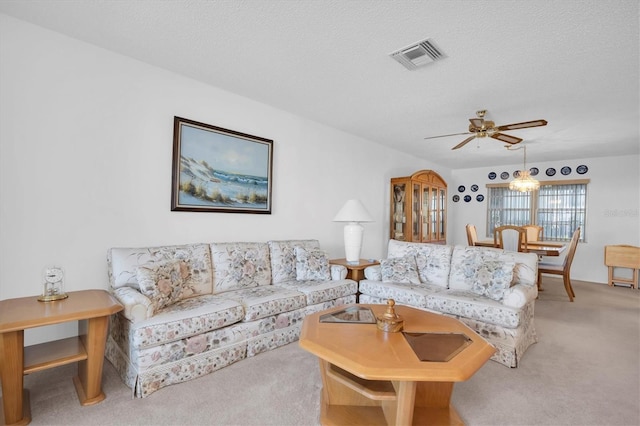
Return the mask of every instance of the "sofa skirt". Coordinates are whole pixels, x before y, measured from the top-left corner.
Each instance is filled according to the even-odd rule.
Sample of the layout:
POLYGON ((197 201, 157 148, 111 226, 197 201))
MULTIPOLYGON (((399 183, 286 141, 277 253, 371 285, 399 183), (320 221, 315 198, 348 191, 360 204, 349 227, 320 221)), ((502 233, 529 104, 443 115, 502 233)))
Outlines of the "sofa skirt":
POLYGON ((246 358, 246 341, 219 348, 176 361, 159 365, 141 372, 137 371, 113 340, 108 338, 105 356, 118 372, 125 384, 132 389, 134 397, 145 397, 164 387, 193 379, 213 372, 240 360, 246 358))

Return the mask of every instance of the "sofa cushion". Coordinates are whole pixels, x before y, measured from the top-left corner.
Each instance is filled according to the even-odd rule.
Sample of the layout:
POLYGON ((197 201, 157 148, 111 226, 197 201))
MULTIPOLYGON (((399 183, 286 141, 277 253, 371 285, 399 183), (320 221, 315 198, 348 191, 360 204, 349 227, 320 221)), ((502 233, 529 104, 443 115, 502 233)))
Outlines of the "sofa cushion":
POLYGON ((159 311, 152 317, 136 323, 125 321, 120 322, 124 328, 111 331, 119 336, 116 341, 129 341, 128 347, 137 348, 150 347, 191 337, 206 332, 222 328, 241 321, 244 316, 244 308, 240 303, 213 295, 205 295, 182 300, 159 311))
POLYGON ((172 363, 187 358, 211 351, 220 348, 241 344, 246 338, 239 326, 242 323, 237 323, 232 325, 194 335, 173 341, 169 343, 140 349, 133 352, 130 357, 131 361, 140 372, 157 367, 162 364, 172 363))
POLYGON ((401 241, 390 239, 388 243, 387 257, 390 258, 403 257, 409 255, 415 255, 417 247, 423 243, 418 243, 401 241))
POLYGON ((502 300, 505 291, 511 286, 515 262, 495 260, 487 260, 482 263, 478 269, 476 274, 476 278, 473 284, 471 291, 477 294, 486 296, 494 300, 502 300))
POLYGON ((219 294, 223 297, 238 302, 244 307, 245 313, 243 321, 252 321, 274 315, 304 307, 306 306, 306 298, 304 294, 298 291, 270 285, 231 291, 219 294))
POLYGON ((321 250, 309 250, 299 246, 295 248, 296 260, 296 279, 301 281, 310 280, 331 280, 329 262, 326 253, 321 250))
MULTIPOLYGON (((505 251, 501 249, 472 246, 466 246, 456 245, 453 250, 451 264, 451 270, 449 278, 449 288, 460 290, 470 291, 477 279, 478 273, 483 267, 482 265, 486 262, 494 261, 511 262, 517 263, 514 258, 517 253, 505 251)), ((515 272, 512 277, 512 284, 516 281, 515 272)))
POLYGON ((186 281, 190 273, 187 263, 184 261, 178 260, 139 266, 137 269, 137 279, 141 292, 151 300, 153 304, 155 312, 182 299, 182 295, 186 288, 186 281))
POLYGON ((281 241, 268 241, 271 262, 272 274, 272 284, 288 281, 297 279, 295 247, 301 247, 307 249, 320 249, 318 240, 283 240, 281 241))
POLYGON ((390 258, 381 260, 380 266, 382 281, 386 283, 390 282, 420 284, 420 279, 417 270, 416 260, 414 255, 405 255, 407 256, 390 258))
POLYGON ((385 282, 370 280, 361 280, 359 283, 359 289, 360 293, 384 299, 393 299, 398 304, 403 304, 423 308, 427 306, 427 297, 435 292, 444 291, 441 287, 423 284, 400 283, 390 282, 385 282))
POLYGON ((513 276, 513 282, 527 286, 537 288, 537 279, 538 257, 535 253, 506 252, 500 257, 503 259, 511 259, 515 261, 515 264, 513 276))
POLYGON ((442 313, 464 318, 469 318, 509 328, 516 328, 521 324, 524 318, 522 309, 505 306, 500 302, 476 294, 469 291, 450 290, 430 294, 426 302, 426 308, 432 310, 442 313))
POLYGON ((213 292, 218 293, 231 290, 267 285, 271 284, 271 266, 268 247, 267 243, 243 242, 233 242, 231 243, 214 243, 210 244, 213 267, 213 292))
POLYGON ((111 248, 107 254, 109 279, 111 288, 114 289, 126 286, 138 289, 137 274, 137 267, 154 263, 161 263, 173 260, 182 260, 188 263, 190 275, 186 283, 186 288, 181 297, 186 298, 212 293, 212 267, 209 246, 205 244, 191 244, 189 245, 181 245, 138 248, 111 248))
POLYGON ((416 250, 416 261, 420 279, 423 283, 436 285, 444 288, 448 287, 451 264, 451 259, 453 246, 433 244, 423 244, 416 250))
POLYGON ((408 255, 415 255, 420 281, 424 283, 447 287, 448 285, 451 261, 453 247, 446 245, 423 243, 396 241, 398 240, 389 240, 388 247, 388 258, 401 257, 408 255))
POLYGON ((344 296, 355 295, 358 289, 358 284, 352 280, 329 280, 317 281, 313 280, 301 281, 296 281, 279 282, 276 286, 283 287, 292 290, 296 290, 302 293, 306 296, 306 301, 307 305, 312 305, 323 302, 337 299, 344 296))

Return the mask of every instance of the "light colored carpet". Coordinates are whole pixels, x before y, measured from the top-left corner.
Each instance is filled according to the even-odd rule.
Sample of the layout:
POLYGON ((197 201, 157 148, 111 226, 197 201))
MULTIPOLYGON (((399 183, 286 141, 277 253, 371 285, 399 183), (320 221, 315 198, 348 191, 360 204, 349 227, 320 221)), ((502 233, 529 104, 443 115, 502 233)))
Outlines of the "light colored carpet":
MULTIPOLYGON (((574 281, 576 300, 570 304, 559 279, 544 277, 545 288, 536 304, 535 320, 539 341, 526 352, 518 369, 510 369, 490 360, 469 381, 455 384, 453 402, 464 421, 470 425, 640 425, 640 290, 574 281)), ((319 425, 319 398, 321 386, 317 359, 294 344, 247 359, 202 378, 163 389, 144 399, 132 399, 130 390, 122 383, 109 363, 105 363, 103 388, 108 398, 95 406, 80 407, 71 379, 76 366, 66 366, 25 376, 25 386, 31 391, 32 425, 319 425)))

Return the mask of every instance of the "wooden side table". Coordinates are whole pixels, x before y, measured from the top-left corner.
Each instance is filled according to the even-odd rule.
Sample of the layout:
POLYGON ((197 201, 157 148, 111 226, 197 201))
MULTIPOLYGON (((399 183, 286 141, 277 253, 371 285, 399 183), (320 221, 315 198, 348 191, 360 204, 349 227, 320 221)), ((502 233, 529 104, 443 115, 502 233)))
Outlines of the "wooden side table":
MULTIPOLYGON (((330 259, 329 262, 331 264, 341 265, 346 267, 348 272, 346 278, 351 279, 359 283, 360 280, 364 279, 364 269, 369 266, 379 265, 379 261, 371 261, 364 259, 359 260, 358 264, 354 264, 348 263, 344 257, 339 259, 330 259)), ((356 296, 356 303, 359 303, 359 297, 360 293, 358 289, 356 296)))
POLYGON ((41 302, 37 300, 38 296, 10 299, 0 301, 0 372, 3 396, 0 408, 0 418, 8 425, 24 425, 29 423, 31 419, 28 391, 23 389, 23 375, 75 362, 78 362, 78 374, 73 380, 81 405, 91 405, 102 401, 105 397, 101 387, 104 356, 109 316, 122 310, 122 305, 107 292, 103 290, 85 290, 68 293, 69 298, 50 302, 41 302), (62 323, 70 321, 79 321, 79 336, 31 346, 24 348, 24 329, 62 323))
POLYGON ((358 264, 354 264, 348 263, 344 257, 339 259, 330 259, 329 262, 331 264, 341 265, 346 267, 348 272, 347 274, 347 278, 358 282, 364 278, 364 268, 371 266, 379 265, 379 261, 371 261, 364 259, 360 259, 358 264))

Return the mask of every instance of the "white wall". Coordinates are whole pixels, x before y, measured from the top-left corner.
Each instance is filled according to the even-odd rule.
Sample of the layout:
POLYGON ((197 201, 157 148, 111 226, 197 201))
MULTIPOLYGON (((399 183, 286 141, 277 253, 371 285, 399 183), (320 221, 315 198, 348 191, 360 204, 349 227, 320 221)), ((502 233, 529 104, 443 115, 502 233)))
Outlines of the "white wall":
MULTIPOLYGON (((316 238, 331 257, 343 257, 342 225, 331 220, 347 199, 359 197, 376 221, 365 225, 363 258, 380 258, 385 254, 388 235, 388 179, 431 167, 447 179, 451 173, 443 168, 260 103, 197 82, 0 14, 0 299, 29 296, 41 293, 42 268, 55 263, 66 268, 66 291, 107 287, 106 252, 112 246, 141 246, 198 242, 316 238), (272 215, 250 214, 170 212, 173 122, 174 115, 274 140, 273 201, 272 215)), ((57 327, 53 330, 27 332, 27 343, 75 334, 73 326, 57 327)))
MULTIPOLYGON (((572 266, 572 278, 605 284, 608 280, 607 269, 604 265, 604 245, 623 244, 640 246, 640 156, 628 156, 623 157, 594 158, 527 164, 528 167, 537 167, 541 171, 536 178, 542 182, 548 180, 590 179, 587 191, 587 206, 588 210, 585 228, 586 242, 579 243, 572 266), (581 176, 574 171, 578 165, 586 165, 589 171, 581 176), (558 170, 554 177, 547 177, 545 172, 550 166, 558 170), (571 174, 564 176, 559 172, 564 165, 572 168, 571 174)), ((473 194, 468 188, 473 184, 477 184, 480 188, 478 192, 487 197, 486 184, 493 183, 508 182, 513 179, 511 173, 522 168, 522 163, 515 163, 511 166, 482 168, 453 171, 449 186, 449 201, 451 220, 449 229, 450 243, 466 244, 466 235, 464 227, 467 223, 473 223, 477 227, 479 238, 486 238, 486 216, 487 202, 478 202, 474 199, 468 203, 461 201, 455 203, 451 201, 453 195, 473 194), (506 170, 511 176, 508 180, 501 180, 499 175, 506 170), (494 180, 488 179, 488 174, 493 171, 499 176, 494 180), (460 184, 466 187, 465 193, 459 193, 457 189, 460 184)), ((624 276, 627 271, 621 271, 618 275, 624 276)))

